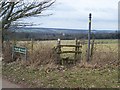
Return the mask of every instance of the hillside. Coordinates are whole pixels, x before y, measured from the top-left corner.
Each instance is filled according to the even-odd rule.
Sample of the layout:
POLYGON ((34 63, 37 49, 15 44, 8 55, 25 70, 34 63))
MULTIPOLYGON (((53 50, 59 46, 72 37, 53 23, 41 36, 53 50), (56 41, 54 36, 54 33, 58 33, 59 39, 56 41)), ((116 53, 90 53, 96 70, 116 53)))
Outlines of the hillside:
MULTIPOLYGON (((19 28, 15 29, 11 29, 10 32, 11 34, 8 35, 10 36, 6 38, 12 39, 16 38, 18 40, 27 40, 25 39, 30 40, 32 38, 34 38, 36 40, 53 40, 58 38, 65 39, 73 39, 77 38, 79 39, 83 38, 86 39, 88 35, 88 30, 82 29, 68 29, 52 28, 19 28)), ((92 30, 91 33, 94 33, 94 37, 97 39, 117 39, 118 34, 116 30, 92 30)))

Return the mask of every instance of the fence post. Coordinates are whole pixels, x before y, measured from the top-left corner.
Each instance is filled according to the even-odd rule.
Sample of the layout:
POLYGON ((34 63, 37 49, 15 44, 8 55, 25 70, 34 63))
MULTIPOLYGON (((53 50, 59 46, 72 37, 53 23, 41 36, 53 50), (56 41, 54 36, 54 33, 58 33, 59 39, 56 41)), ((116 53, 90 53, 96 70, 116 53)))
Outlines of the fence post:
POLYGON ((31 38, 31 53, 33 56, 33 38, 31 38))
MULTIPOLYGON (((80 40, 78 40, 77 45, 81 46, 80 45, 80 40)), ((81 61, 81 56, 79 55, 82 53, 78 53, 78 56, 80 56, 79 58, 80 58, 81 61)), ((78 47, 78 51, 80 51, 80 47, 78 47)))
POLYGON ((89 17, 89 26, 88 39, 88 44, 87 57, 87 62, 90 61, 90 51, 91 53, 90 48, 90 43, 91 31, 91 18, 92 14, 90 12, 89 17))
MULTIPOLYGON (((77 43, 77 45, 81 46, 80 45, 80 40, 78 40, 77 43)), ((80 49, 79 48, 81 47, 78 47, 78 52, 80 49)), ((79 56, 79 53, 78 54, 79 56)))
POLYGON ((91 45, 91 55, 90 56, 92 61, 93 57, 93 53, 94 45, 95 38, 94 40, 94 36, 93 34, 93 39, 91 45))
POLYGON ((16 39, 14 39, 13 45, 16 45, 16 39))
MULTIPOLYGON (((78 47, 75 47, 75 52, 76 50, 75 55, 75 57, 74 60, 75 58, 74 62, 74 64, 77 58, 77 51, 78 47)), ((77 38, 75 38, 75 45, 79 44, 77 42, 77 38)))
POLYGON ((60 43, 61 45, 61 41, 58 37, 57 46, 57 55, 58 53, 57 60, 58 58, 58 63, 60 63, 60 54, 61 50, 60 43))
POLYGON ((26 47, 25 59, 27 62, 27 53, 28 51, 26 47))
POLYGON ((12 47, 12 61, 14 58, 14 44, 12 47))
POLYGON ((12 48, 12 61, 14 58, 14 46, 16 46, 16 38, 14 38, 12 48))
POLYGON ((61 42, 61 41, 58 37, 57 47, 58 45, 58 52, 62 51, 61 50, 61 46, 60 48, 61 42))

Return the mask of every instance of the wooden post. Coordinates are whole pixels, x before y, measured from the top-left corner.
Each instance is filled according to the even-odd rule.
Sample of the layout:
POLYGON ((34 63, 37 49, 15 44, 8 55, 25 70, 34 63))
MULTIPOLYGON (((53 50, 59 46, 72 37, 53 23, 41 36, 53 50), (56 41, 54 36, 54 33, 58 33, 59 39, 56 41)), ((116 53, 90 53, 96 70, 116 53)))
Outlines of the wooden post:
POLYGON ((14 41, 13 45, 16 45, 16 39, 14 39, 14 41))
POLYGON ((87 57, 87 62, 90 61, 90 43, 91 31, 91 18, 92 14, 90 12, 89 17, 89 26, 88 39, 88 44, 87 57))
MULTIPOLYGON (((80 45, 80 40, 78 40, 77 43, 77 45, 81 46, 80 45)), ((81 51, 79 49, 79 46, 77 51, 81 51)), ((78 54, 79 56, 79 53, 78 54)))
MULTIPOLYGON (((75 52, 76 50, 75 54, 75 58, 74 58, 76 62, 77 56, 77 47, 75 47, 75 52)), ((75 45, 77 45, 77 38, 75 38, 75 45)))
POLYGON ((58 52, 62 51, 61 50, 61 46, 60 48, 61 42, 61 40, 59 38, 57 44, 58 48, 58 52))
POLYGON ((33 56, 33 38, 31 38, 31 53, 33 56))
POLYGON ((94 34, 92 34, 93 38, 92 36, 93 39, 91 45, 91 55, 90 56, 92 61, 93 55, 94 43, 95 39, 94 38, 94 34))
MULTIPOLYGON (((32 57, 30 59, 32 64, 33 62, 33 38, 31 38, 31 52, 30 52, 32 57)), ((27 56, 27 55, 26 54, 26 56, 27 56)))
POLYGON ((27 51, 28 51, 26 47, 25 59, 27 62, 27 51))
MULTIPOLYGON (((78 58, 79 62, 78 60, 79 64, 81 61, 81 53, 79 53, 81 51, 79 46, 78 48, 78 56, 79 60, 78 58)), ((77 43, 77 45, 81 46, 80 45, 80 40, 78 40, 77 43)))
POLYGON ((58 63, 60 63, 60 54, 61 50, 60 43, 61 45, 61 41, 58 37, 57 46, 57 53, 58 51, 57 55, 58 53, 57 60, 58 58, 58 63))
POLYGON ((16 38, 14 38, 12 48, 12 61, 14 58, 14 46, 16 46, 16 38))
POLYGON ((14 58, 14 44, 12 47, 12 61, 14 58))

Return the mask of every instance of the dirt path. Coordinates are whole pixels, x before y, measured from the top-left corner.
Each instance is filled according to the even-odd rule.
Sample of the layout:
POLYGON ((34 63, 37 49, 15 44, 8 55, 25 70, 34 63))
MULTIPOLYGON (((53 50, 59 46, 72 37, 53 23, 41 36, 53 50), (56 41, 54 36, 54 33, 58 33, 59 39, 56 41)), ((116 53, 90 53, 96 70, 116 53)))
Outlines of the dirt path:
MULTIPOLYGON (((1 88, 23 88, 18 85, 11 83, 11 82, 1 78, 1 75, 0 77, 0 82, 2 85, 2 87, 0 87, 1 88)), ((0 57, 0 62, 2 61, 2 57, 0 57)), ((0 64, 1 64, 2 63, 0 63, 0 64)))
POLYGON ((12 83, 6 80, 3 80, 2 78, 2 88, 23 88, 18 85, 12 83))
MULTIPOLYGON (((0 88, 23 88, 21 86, 14 84, 7 80, 3 79, 2 78, 0 75, 0 84, 1 82, 2 86, 0 86, 0 88)), ((1 56, 0 59, 0 63, 1 65, 2 58, 1 56)))

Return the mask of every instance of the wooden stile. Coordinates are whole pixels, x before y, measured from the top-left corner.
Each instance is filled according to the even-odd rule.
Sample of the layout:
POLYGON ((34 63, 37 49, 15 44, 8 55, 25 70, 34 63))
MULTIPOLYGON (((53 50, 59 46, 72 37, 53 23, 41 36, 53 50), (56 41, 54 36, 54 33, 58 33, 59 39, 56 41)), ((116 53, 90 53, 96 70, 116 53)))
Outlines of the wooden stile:
MULTIPOLYGON (((79 55, 83 52, 79 51, 81 50, 79 49, 83 47, 80 45, 80 41, 76 39, 75 40, 75 45, 61 45, 61 41, 62 40, 58 39, 57 44, 57 50, 56 48, 58 56, 57 57, 59 62, 61 60, 60 55, 60 54, 69 53, 75 53, 74 62, 75 63, 76 62, 78 58, 76 57, 81 56, 79 55), (64 47, 74 47, 75 49, 75 51, 63 51, 60 49, 64 47)), ((63 61, 62 60, 62 62, 63 62, 63 61)))

